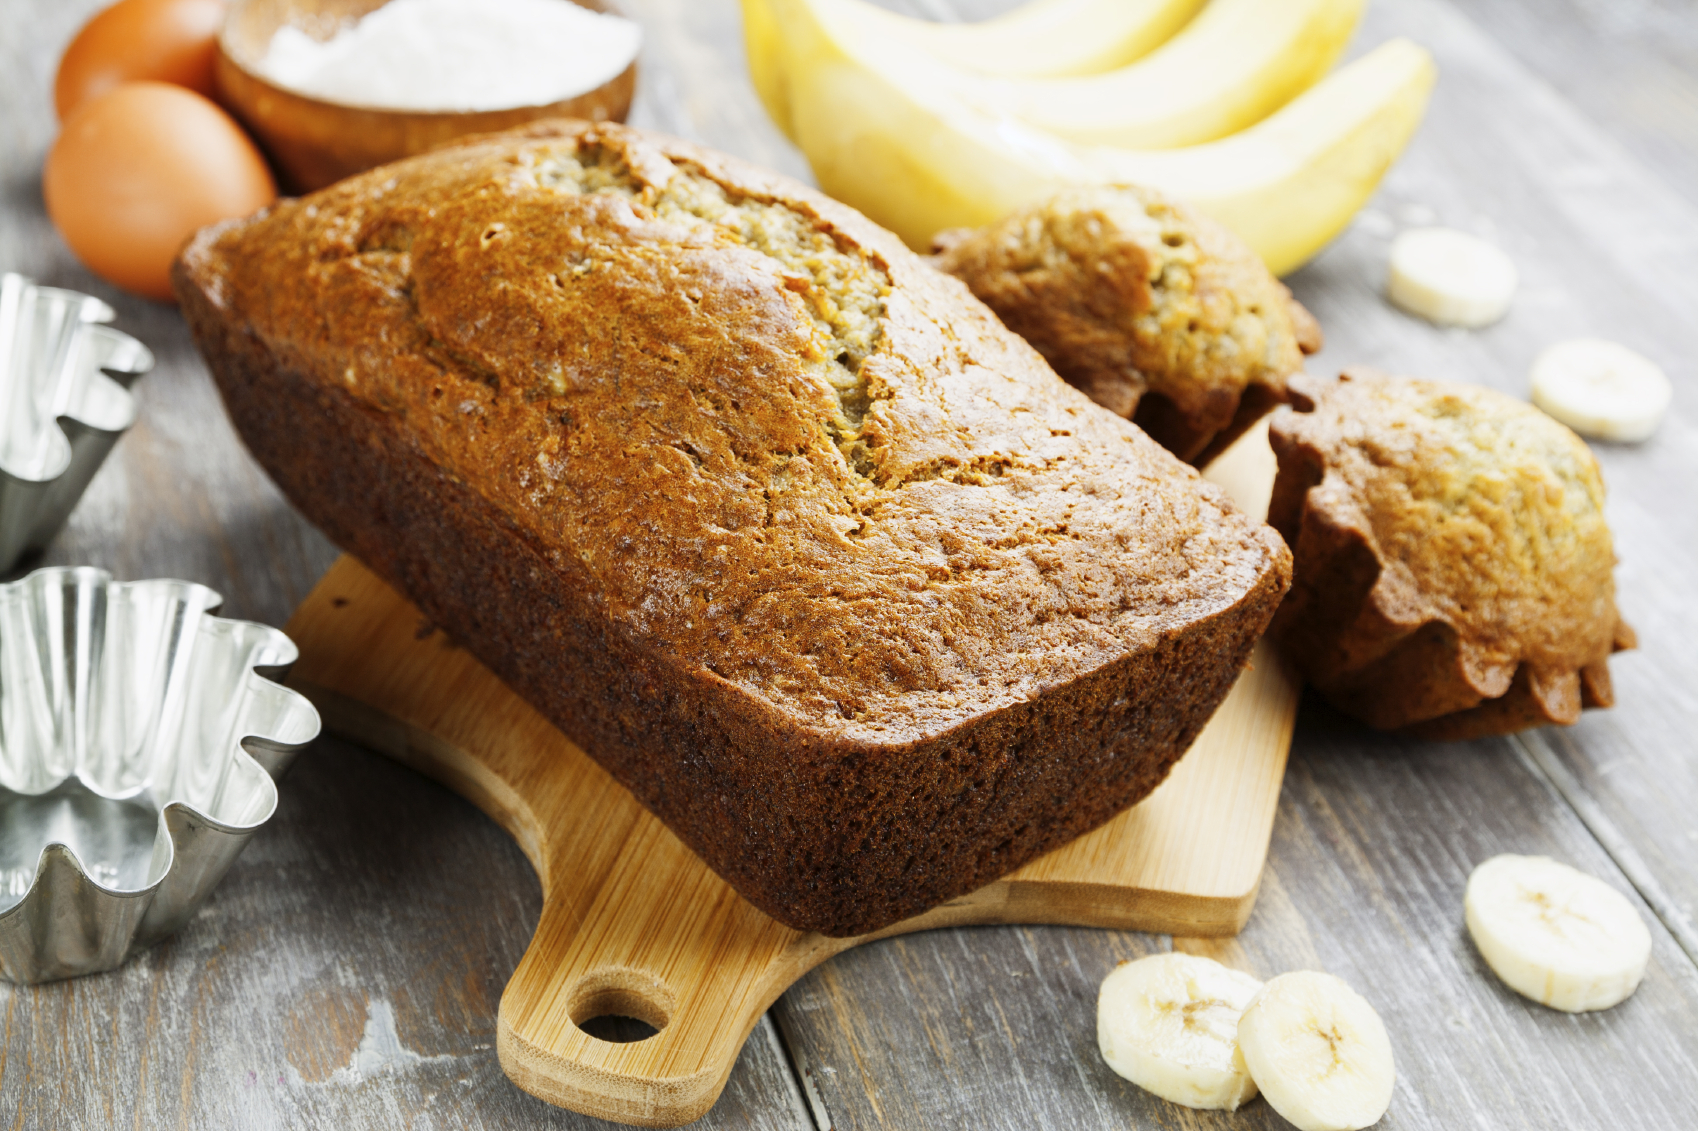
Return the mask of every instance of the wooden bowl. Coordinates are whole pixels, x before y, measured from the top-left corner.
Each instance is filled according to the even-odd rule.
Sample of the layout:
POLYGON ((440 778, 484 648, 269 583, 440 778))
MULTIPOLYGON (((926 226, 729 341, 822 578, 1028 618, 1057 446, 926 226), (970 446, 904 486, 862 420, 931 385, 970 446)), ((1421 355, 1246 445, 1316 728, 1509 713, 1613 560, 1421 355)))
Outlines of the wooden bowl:
MULTIPOLYGON (((343 105, 298 94, 270 83, 254 71, 277 28, 289 23, 318 39, 327 39, 343 24, 381 6, 387 0, 236 0, 220 34, 214 65, 220 101, 241 121, 270 156, 289 192, 311 191, 370 168, 425 151, 454 137, 509 128, 542 118, 559 117, 623 121, 630 108, 636 81, 636 61, 603 86, 561 102, 496 110, 459 112, 424 112, 343 105)), ((607 0, 570 0, 594 11, 616 11, 607 0)))

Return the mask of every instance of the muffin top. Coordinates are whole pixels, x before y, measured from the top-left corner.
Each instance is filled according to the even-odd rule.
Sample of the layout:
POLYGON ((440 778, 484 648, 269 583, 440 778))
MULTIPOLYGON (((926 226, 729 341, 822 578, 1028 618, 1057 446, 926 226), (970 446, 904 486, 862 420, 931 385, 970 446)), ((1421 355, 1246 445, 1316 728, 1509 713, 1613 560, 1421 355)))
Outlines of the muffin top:
POLYGON ((1290 629, 1298 618, 1332 626, 1330 639, 1299 630, 1306 666, 1323 682, 1344 679, 1384 658, 1419 627, 1440 625, 1454 634, 1456 661, 1468 684, 1487 698, 1503 694, 1524 663, 1535 689, 1574 683, 1581 668, 1602 663, 1618 639, 1611 536, 1604 517, 1604 487, 1596 459, 1576 434, 1526 403, 1485 388, 1444 381, 1392 377, 1359 368, 1328 384, 1301 378, 1293 383, 1296 410, 1279 413, 1270 432, 1281 467, 1268 519, 1296 549, 1297 590, 1282 619, 1290 629), (1345 576, 1372 580, 1354 609, 1345 576), (1373 561, 1368 570, 1346 568, 1343 559, 1365 549, 1373 561))
POLYGON ((1301 369, 1303 353, 1320 348, 1320 328, 1251 250, 1225 228, 1152 190, 1128 185, 1074 188, 977 231, 959 231, 940 235, 937 264, 961 279, 1014 330, 1033 343, 1065 379, 1117 414, 1134 419, 1183 459, 1196 459, 1222 431, 1235 433, 1284 397, 1286 376, 1301 369), (1254 414, 1233 427, 1248 390, 1254 390, 1254 414))

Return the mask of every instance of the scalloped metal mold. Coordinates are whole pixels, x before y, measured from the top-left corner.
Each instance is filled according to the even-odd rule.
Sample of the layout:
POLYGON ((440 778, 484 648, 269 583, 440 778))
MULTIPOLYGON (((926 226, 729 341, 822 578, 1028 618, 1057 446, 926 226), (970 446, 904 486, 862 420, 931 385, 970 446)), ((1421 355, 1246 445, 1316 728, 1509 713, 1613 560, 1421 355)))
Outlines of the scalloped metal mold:
POLYGON ((321 729, 311 702, 278 683, 298 656, 293 642, 274 627, 212 616, 222 598, 206 586, 175 580, 120 582, 93 568, 48 568, 0 586, 0 976, 17 983, 36 983, 108 970, 172 933, 190 918, 278 803, 274 779, 321 729))
POLYGON ((24 553, 42 547, 58 532, 119 436, 134 422, 136 411, 128 386, 155 364, 152 353, 135 339, 104 324, 116 317, 111 307, 97 298, 70 290, 37 286, 20 274, 0 274, 0 573, 9 572, 24 553))

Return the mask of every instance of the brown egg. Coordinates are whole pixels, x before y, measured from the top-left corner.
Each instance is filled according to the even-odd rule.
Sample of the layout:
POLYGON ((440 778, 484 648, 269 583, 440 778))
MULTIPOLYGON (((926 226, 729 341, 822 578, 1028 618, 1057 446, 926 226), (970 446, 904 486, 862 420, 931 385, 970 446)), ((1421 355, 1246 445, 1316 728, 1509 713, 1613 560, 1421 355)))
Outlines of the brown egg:
POLYGON ((170 302, 169 268, 182 243, 200 226, 251 213, 276 197, 275 183, 259 151, 229 116, 209 100, 182 87, 154 82, 127 83, 83 103, 71 114, 47 158, 42 185, 49 216, 75 254, 93 272, 126 291, 170 302))
POLYGON ((72 41, 61 59, 54 86, 55 111, 62 122, 81 101, 106 92, 123 82, 150 80, 185 86, 211 98, 214 92, 213 76, 215 41, 228 9, 224 0, 122 0, 94 16, 72 41))

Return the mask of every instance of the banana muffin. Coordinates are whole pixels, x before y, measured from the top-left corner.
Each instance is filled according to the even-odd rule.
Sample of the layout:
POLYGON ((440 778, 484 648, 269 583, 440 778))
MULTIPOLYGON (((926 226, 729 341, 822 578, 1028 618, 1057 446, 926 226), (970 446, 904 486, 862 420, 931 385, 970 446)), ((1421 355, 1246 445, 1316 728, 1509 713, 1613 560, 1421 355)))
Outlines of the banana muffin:
POLYGON ((1465 738, 1577 720, 1582 708, 1614 705, 1607 656, 1634 642, 1614 603, 1612 540, 1603 515, 1604 488, 1596 459, 1578 436, 1530 405, 1488 389, 1451 382, 1392 377, 1358 368, 1329 383, 1302 377, 1292 382, 1293 407, 1276 413, 1269 433, 1279 466, 1268 517, 1295 552, 1295 580, 1272 631, 1306 678, 1340 709, 1379 728, 1409 727, 1429 738, 1465 738))
POLYGON ((1091 405, 968 293, 858 214, 801 185, 696 146, 618 126, 557 123, 459 142, 198 234, 177 264, 177 293, 240 434, 289 499, 556 723, 749 901, 790 926, 844 936, 872 931, 988 882, 1131 806, 1160 782, 1224 697, 1289 583, 1289 554, 1277 537, 1131 425, 1091 405))
POLYGON ((934 263, 962 280, 1012 329, 1033 344, 1063 378, 1109 410, 1133 420, 1182 459, 1202 465, 1285 397, 1286 380, 1322 342, 1319 325, 1248 247, 1224 227, 1151 190, 1129 186, 1074 188, 980 230, 957 229, 938 236, 934 263))

